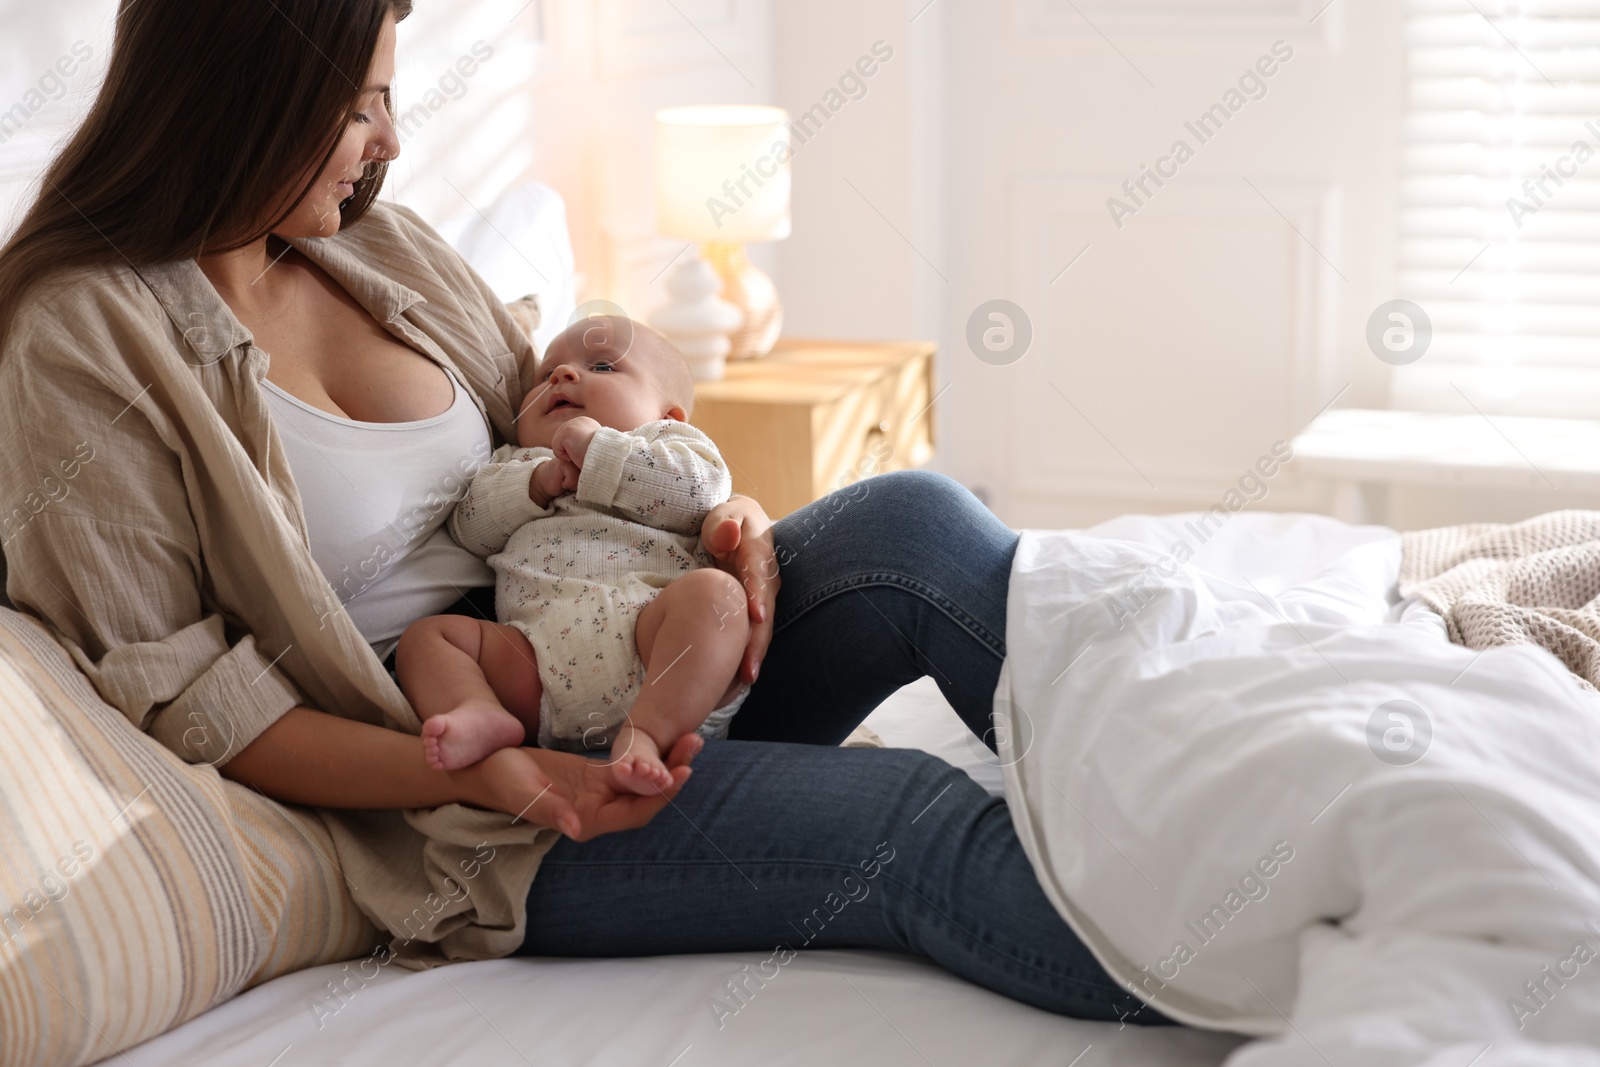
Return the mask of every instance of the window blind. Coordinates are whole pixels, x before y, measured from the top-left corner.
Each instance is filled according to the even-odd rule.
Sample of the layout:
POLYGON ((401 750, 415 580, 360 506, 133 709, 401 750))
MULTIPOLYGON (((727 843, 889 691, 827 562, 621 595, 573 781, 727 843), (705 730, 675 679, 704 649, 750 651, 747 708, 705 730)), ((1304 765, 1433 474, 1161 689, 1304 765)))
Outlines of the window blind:
POLYGON ((1399 289, 1429 315, 1435 335, 1423 359, 1397 370, 1393 386, 1395 407, 1463 411, 1463 397, 1486 412, 1600 418, 1600 0, 1406 0, 1407 104, 1403 130, 1399 289))

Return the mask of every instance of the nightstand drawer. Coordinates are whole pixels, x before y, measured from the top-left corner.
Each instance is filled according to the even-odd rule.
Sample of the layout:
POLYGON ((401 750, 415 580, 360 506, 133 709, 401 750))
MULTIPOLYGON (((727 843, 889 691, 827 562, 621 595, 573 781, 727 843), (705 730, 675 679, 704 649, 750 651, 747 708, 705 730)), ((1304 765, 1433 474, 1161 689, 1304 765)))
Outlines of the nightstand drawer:
POLYGON ((773 518, 780 517, 828 493, 870 475, 919 466, 932 458, 935 437, 932 410, 934 345, 928 344, 828 343, 783 340, 769 357, 729 363, 725 380, 699 384, 693 422, 715 440, 733 472, 735 491, 756 498, 773 518))
POLYGON ((832 403, 813 408, 812 446, 812 499, 819 498, 834 490, 874 474, 916 467, 928 461, 932 454, 931 356, 887 368, 884 373, 832 403))

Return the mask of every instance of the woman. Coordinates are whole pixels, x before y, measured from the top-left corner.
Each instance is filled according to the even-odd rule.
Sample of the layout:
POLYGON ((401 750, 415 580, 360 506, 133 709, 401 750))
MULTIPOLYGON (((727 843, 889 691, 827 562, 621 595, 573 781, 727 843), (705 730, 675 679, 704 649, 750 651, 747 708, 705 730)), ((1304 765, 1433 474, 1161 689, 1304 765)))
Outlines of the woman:
POLYGON ((1007 582, 1016 537, 957 485, 931 474, 889 475, 843 490, 774 525, 754 502, 737 497, 706 522, 705 546, 748 586, 753 635, 740 673, 754 686, 727 743, 685 737, 671 754, 675 787, 659 799, 614 796, 590 759, 529 748, 506 750, 463 772, 434 772, 424 762, 415 719, 381 660, 407 621, 443 610, 492 613, 491 572, 440 534, 466 475, 512 432, 513 404, 531 382, 537 357, 493 294, 416 215, 376 200, 397 145, 390 99, 395 32, 408 0, 130 0, 122 5, 108 79, 88 119, 48 171, 41 195, 0 257, 0 492, 11 502, 4 529, 10 598, 52 626, 106 699, 176 752, 281 801, 323 808, 354 897, 405 954, 427 962, 508 954, 613 955, 865 945, 923 954, 977 983, 1046 1009, 1088 1018, 1163 1021, 1115 985, 1044 898, 1004 806, 944 762, 920 752, 835 747, 887 694, 929 672, 971 729, 984 736, 1004 648, 1007 582))

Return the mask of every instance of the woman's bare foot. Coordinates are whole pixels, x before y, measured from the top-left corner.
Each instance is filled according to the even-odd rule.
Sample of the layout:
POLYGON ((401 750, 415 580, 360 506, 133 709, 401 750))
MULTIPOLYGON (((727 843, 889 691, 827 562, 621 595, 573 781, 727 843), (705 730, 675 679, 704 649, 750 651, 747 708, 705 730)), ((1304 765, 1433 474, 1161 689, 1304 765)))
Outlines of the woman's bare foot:
POLYGON ((450 711, 427 719, 423 724, 422 734, 427 763, 436 770, 456 770, 477 763, 499 749, 519 745, 525 740, 525 728, 515 717, 499 705, 481 701, 468 701, 450 711))
POLYGON ((671 785, 673 778, 662 760, 657 742, 630 722, 625 722, 619 730, 611 749, 610 767, 613 785, 618 791, 647 796, 654 796, 671 785))

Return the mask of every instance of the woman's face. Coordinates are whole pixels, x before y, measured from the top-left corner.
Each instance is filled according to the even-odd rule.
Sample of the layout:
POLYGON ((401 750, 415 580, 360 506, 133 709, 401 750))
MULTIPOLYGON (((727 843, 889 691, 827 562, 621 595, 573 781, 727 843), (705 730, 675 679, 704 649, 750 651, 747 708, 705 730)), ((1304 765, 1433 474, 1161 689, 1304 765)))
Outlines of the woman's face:
MULTIPOLYGON (((401 150, 385 99, 394 76, 396 27, 392 16, 385 19, 367 77, 335 149, 301 204, 272 232, 281 237, 328 237, 337 233, 341 224, 339 205, 354 194, 353 183, 364 176, 368 164, 395 159, 401 150)), ((303 174, 288 195, 297 194, 306 182, 303 174)))

